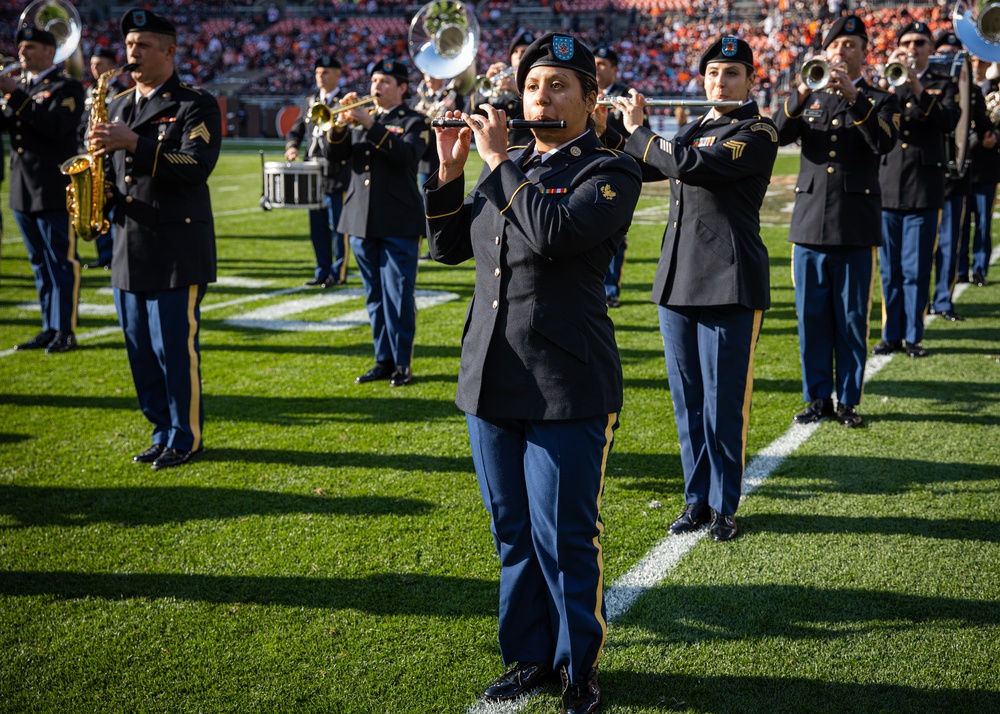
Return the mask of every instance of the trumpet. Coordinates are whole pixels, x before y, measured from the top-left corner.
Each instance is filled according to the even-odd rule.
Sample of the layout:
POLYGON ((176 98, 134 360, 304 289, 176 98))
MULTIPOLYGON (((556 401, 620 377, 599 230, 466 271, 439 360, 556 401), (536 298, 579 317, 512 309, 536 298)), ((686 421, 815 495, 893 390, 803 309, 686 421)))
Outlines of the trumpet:
MULTIPOLYGON (((540 120, 508 119, 506 122, 507 128, 516 130, 521 129, 566 128, 566 120, 540 120)), ((429 122, 432 127, 451 128, 459 128, 468 126, 463 119, 447 119, 443 117, 436 117, 429 122)))
MULTIPOLYGON (((732 108, 741 106, 744 102, 737 100, 704 100, 682 99, 654 98, 646 98, 645 105, 649 107, 709 107, 732 108)), ((597 106, 616 106, 616 100, 628 99, 631 97, 608 97, 597 100, 597 106)))
POLYGON ((475 78, 475 89, 483 96, 496 99, 503 90, 501 86, 504 80, 512 75, 516 72, 516 68, 509 66, 490 77, 483 75, 477 75, 475 78))
MULTIPOLYGON (((373 104, 377 98, 373 95, 368 95, 351 102, 341 104, 336 107, 331 108, 321 102, 316 102, 309 107, 308 118, 319 127, 320 132, 327 132, 336 127, 343 130, 350 122, 340 120, 339 114, 367 104, 373 104)), ((371 115, 377 111, 377 107, 372 106, 368 111, 371 115)))
POLYGON ((840 62, 832 64, 822 57, 816 57, 805 62, 802 67, 800 73, 800 77, 802 81, 808 88, 811 92, 824 91, 831 91, 828 86, 831 79, 833 70, 846 72, 846 66, 840 62))
POLYGON ((882 76, 890 86, 897 88, 906 84, 909 74, 909 67, 905 64, 901 62, 891 62, 885 66, 882 72, 882 76))

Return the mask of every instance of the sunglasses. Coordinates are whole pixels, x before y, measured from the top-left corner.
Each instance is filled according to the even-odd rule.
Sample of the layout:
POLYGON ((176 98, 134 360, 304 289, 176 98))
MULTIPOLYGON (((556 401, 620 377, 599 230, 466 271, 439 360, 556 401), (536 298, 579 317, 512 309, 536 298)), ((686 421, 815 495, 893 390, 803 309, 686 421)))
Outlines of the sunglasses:
POLYGON ((922 47, 928 44, 928 41, 924 39, 916 39, 914 40, 902 41, 899 45, 904 46, 922 47))

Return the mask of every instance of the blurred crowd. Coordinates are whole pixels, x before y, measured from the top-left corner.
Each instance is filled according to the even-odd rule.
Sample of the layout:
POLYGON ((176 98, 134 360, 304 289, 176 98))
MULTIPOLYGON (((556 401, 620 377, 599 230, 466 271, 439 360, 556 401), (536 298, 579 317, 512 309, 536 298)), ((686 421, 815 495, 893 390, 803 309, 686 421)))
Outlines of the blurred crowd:
MULTIPOLYGON (((868 66, 874 72, 891 49, 895 30, 916 18, 928 23, 937 33, 950 28, 951 4, 906 4, 875 8, 862 1, 846 4, 841 0, 761 0, 751 17, 738 17, 731 2, 656 0, 593 0, 581 2, 554 2, 551 6, 564 31, 575 33, 590 46, 609 45, 620 55, 619 79, 650 96, 700 96, 702 88, 696 65, 703 49, 721 34, 736 34, 751 43, 758 65, 760 102, 765 108, 793 84, 801 61, 818 51, 823 32, 840 13, 851 12, 863 17, 872 39, 868 66), (610 22, 617 14, 624 22, 610 22)), ((178 72, 185 81, 211 89, 214 82, 228 80, 238 83, 240 94, 300 95, 309 91, 313 84, 313 61, 320 54, 335 54, 344 66, 343 84, 365 91, 370 68, 376 60, 388 56, 408 58, 407 39, 410 18, 405 12, 413 5, 399 0, 319 0, 308 17, 288 17, 275 5, 263 5, 253 0, 228 0, 224 3, 185 0, 156 3, 156 9, 172 17, 180 30, 178 72)), ((482 69, 497 61, 505 61, 510 39, 522 28, 510 22, 511 2, 496 0, 480 4, 481 41, 477 66, 482 69)), ((124 62, 117 17, 104 17, 94 9, 84 16, 82 49, 85 56, 98 46, 116 48, 124 62)), ((0 12, 0 22, 12 26, 21 10, 9 6, 0 12)))

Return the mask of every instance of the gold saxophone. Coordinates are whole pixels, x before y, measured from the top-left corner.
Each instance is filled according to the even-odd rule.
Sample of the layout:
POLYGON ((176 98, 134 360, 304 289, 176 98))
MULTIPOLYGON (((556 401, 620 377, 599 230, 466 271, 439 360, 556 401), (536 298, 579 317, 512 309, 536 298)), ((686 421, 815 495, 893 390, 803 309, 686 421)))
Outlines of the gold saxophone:
MULTIPOLYGON (((99 147, 90 143, 87 152, 69 158, 60 166, 62 174, 70 176, 70 183, 67 187, 67 207, 72 225, 77 236, 85 240, 93 240, 109 230, 110 224, 104 215, 106 191, 111 188, 105 178, 103 155, 95 155, 99 147)), ((106 98, 110 81, 119 74, 137 68, 136 64, 128 64, 120 68, 109 70, 99 76, 94 89, 87 130, 88 138, 96 124, 108 122, 106 98)))

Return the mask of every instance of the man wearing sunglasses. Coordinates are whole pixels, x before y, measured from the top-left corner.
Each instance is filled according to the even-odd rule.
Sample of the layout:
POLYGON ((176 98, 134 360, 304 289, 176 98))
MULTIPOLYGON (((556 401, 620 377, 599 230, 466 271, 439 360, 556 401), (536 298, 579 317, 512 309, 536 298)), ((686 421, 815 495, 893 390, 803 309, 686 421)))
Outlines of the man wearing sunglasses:
POLYGON ((882 198, 882 240, 880 255, 883 308, 882 340, 871 350, 876 356, 903 350, 911 358, 925 357, 927 353, 922 344, 924 316, 927 310, 935 243, 944 194, 947 161, 945 151, 946 136, 957 126, 960 115, 957 81, 950 77, 938 77, 927 71, 934 37, 924 22, 911 22, 898 33, 898 48, 889 57, 889 62, 901 62, 909 68, 905 82, 893 89, 900 104, 899 139, 893 150, 882 158, 879 175, 882 198))

